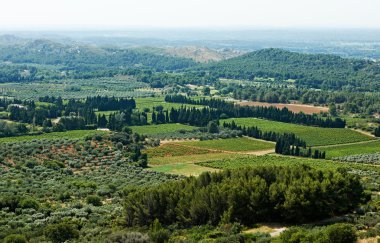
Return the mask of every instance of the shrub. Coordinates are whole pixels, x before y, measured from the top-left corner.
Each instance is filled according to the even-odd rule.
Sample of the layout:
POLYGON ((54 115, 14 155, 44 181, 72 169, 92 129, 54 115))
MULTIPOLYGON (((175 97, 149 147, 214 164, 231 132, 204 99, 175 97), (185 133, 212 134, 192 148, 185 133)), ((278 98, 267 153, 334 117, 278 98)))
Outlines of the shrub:
POLYGON ((356 233, 352 225, 343 223, 339 223, 335 224, 325 227, 317 227, 312 229, 308 229, 300 227, 292 227, 282 233, 280 236, 281 241, 285 243, 308 242, 315 242, 338 243, 355 243, 357 238, 356 233))
POLYGON ((38 203, 35 199, 31 198, 26 198, 28 199, 23 199, 20 203, 20 207, 24 209, 28 208, 32 208, 36 210, 39 208, 39 204, 38 203))
POLYGON ((86 202, 89 204, 92 204, 94 206, 102 206, 102 202, 100 197, 95 195, 91 195, 86 198, 86 202))
POLYGON ((26 243, 27 241, 26 237, 24 235, 18 234, 12 234, 5 237, 3 242, 6 243, 26 243))
POLYGON ((76 226, 72 224, 64 222, 59 224, 49 225, 47 226, 44 232, 45 237, 52 241, 54 243, 59 243, 64 242, 68 240, 78 238, 79 236, 79 231, 78 231, 76 226))
POLYGON ((143 234, 139 232, 128 232, 126 233, 115 233, 109 237, 106 241, 106 243, 115 243, 113 242, 120 243, 127 243, 131 242, 136 243, 147 243, 151 242, 149 236, 145 234, 143 234))

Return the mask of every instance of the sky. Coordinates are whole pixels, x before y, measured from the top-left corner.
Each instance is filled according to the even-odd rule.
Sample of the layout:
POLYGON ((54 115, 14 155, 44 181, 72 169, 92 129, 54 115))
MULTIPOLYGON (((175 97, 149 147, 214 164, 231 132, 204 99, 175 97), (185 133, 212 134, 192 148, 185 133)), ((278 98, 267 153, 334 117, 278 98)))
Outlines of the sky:
POLYGON ((1 3, 0 14, 0 29, 20 30, 45 29, 79 29, 88 28, 97 29, 137 27, 158 28, 195 28, 256 27, 331 28, 380 28, 380 0, 105 0, 5 0, 1 3))

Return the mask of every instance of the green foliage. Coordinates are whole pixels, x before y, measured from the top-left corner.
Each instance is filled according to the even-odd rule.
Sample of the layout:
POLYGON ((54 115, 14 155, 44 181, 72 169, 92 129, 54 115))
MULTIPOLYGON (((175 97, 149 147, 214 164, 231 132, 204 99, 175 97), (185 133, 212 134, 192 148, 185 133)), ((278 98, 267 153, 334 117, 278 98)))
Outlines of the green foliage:
POLYGON ((157 219, 155 220, 154 220, 150 227, 149 235, 152 241, 156 243, 164 243, 168 241, 170 237, 170 232, 166 229, 163 228, 158 219, 157 219))
POLYGON ((151 240, 147 234, 145 234, 138 232, 125 232, 127 233, 121 232, 111 234, 106 241, 106 243, 112 243, 116 242, 121 243, 127 242, 140 243, 149 243, 152 241, 151 240))
POLYGON ((103 203, 102 202, 100 197, 95 195, 91 195, 86 198, 86 202, 89 204, 92 204, 94 206, 102 206, 103 203))
POLYGON ((207 126, 207 129, 209 133, 219 133, 219 128, 216 122, 214 121, 210 121, 207 126))
POLYGON ((28 242, 25 236, 20 234, 11 234, 4 238, 3 242, 6 243, 26 243, 28 242))
POLYGON ((25 124, 11 122, 1 121, 0 119, 0 138, 3 137, 10 137, 15 136, 22 135, 28 132, 29 131, 25 124))
POLYGON ((70 223, 64 222, 61 223, 47 226, 44 231, 44 235, 50 240, 54 243, 60 243, 64 242, 68 240, 74 239, 79 237, 79 232, 76 225, 70 223))
POLYGON ((218 224, 225 212, 232 209, 229 217, 243 224, 248 225, 262 221, 270 220, 278 222, 306 222, 350 211, 364 200, 364 192, 358 178, 345 172, 319 171, 306 166, 297 167, 269 167, 247 168, 234 171, 226 170, 220 173, 203 173, 197 178, 192 177, 180 182, 170 183, 152 188, 144 188, 128 195, 125 205, 126 219, 126 224, 131 226, 151 224, 156 218, 165 224, 196 225, 208 223, 218 224))
POLYGON ((38 135, 11 137, 0 138, 0 143, 6 143, 26 141, 33 141, 47 139, 83 139, 88 136, 92 136, 95 134, 106 134, 108 133, 103 131, 87 130, 76 130, 74 131, 58 132, 46 133, 38 135))
POLYGON ((297 243, 295 242, 302 243, 310 242, 333 243, 352 243, 356 242, 357 238, 356 231, 353 226, 349 224, 339 223, 340 224, 335 224, 325 227, 321 227, 317 228, 309 229, 298 227, 292 227, 288 229, 280 235, 281 241, 285 243, 297 243))

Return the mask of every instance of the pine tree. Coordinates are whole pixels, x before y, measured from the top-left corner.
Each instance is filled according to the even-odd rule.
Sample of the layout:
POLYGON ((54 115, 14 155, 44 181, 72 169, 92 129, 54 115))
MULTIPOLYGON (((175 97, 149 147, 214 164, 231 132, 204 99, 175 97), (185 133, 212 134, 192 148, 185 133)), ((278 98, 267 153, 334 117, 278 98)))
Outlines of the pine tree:
POLYGON ((374 134, 376 137, 380 137, 380 124, 379 127, 375 129, 374 134))
POLYGON ((155 124, 157 123, 157 119, 156 114, 153 110, 152 115, 152 123, 155 124))

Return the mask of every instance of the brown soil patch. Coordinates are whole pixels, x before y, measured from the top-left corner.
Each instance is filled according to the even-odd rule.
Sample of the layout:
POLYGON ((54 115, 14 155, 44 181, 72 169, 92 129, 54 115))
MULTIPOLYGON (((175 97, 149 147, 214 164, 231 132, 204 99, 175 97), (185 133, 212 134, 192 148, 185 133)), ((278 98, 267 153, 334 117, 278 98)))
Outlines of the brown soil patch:
POLYGON ((329 111, 328 107, 314 106, 310 105, 298 104, 288 104, 276 103, 256 102, 252 102, 244 101, 242 102, 238 102, 239 105, 246 106, 261 106, 268 107, 273 106, 281 109, 285 107, 291 111, 296 113, 303 112, 306 114, 318 114, 321 112, 327 112, 329 111))

